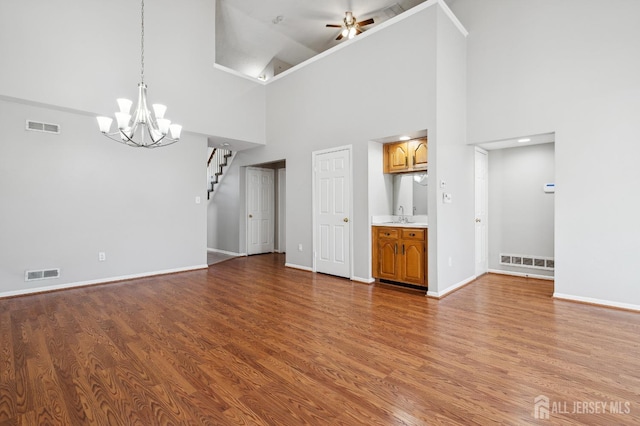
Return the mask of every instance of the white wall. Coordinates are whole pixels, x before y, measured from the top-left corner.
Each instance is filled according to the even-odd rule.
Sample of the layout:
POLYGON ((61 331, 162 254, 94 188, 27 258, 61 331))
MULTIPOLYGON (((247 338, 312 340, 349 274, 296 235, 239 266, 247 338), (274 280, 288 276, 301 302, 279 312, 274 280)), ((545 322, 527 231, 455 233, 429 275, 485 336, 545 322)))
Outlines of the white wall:
POLYGON ((27 292, 32 289, 108 280, 119 277, 206 266, 206 213, 205 168, 191 166, 204 163, 207 142, 205 137, 185 133, 180 143, 162 149, 138 150, 111 141, 96 131, 95 117, 0 100, 0 126, 3 130, 3 139, 0 148, 0 296, 27 292), (61 268, 61 277, 57 279, 24 282, 25 270, 61 268), (26 119, 58 124, 62 127, 59 135, 25 131, 26 119), (106 252, 106 261, 98 262, 98 252, 106 252), (196 205, 195 196, 200 196, 203 202, 196 205))
POLYGON ((614 0, 605 2, 593 0, 509 0, 458 0, 451 6, 469 32, 468 45, 468 135, 471 143, 556 131, 556 247, 555 293, 566 297, 640 309, 640 263, 636 260, 640 249, 640 204, 635 196, 640 176, 637 160, 640 156, 640 57, 638 53, 640 2, 633 0, 614 0))
MULTIPOLYGON (((4 58, 0 73, 0 96, 14 98, 104 115, 112 115, 117 108, 116 97, 135 99, 140 76, 140 2, 117 0, 106 2, 62 0, 52 2, 26 1, 0 1, 0 57, 4 58)), ((215 2, 204 0, 187 0, 181 1, 158 0, 145 3, 145 77, 150 102, 168 105, 167 117, 183 125, 185 131, 260 143, 265 141, 265 89, 263 85, 214 69, 214 30, 215 2)))
POLYGON ((466 144, 466 38, 439 7, 437 32, 438 46, 436 62, 437 70, 437 124, 433 133, 430 128, 428 141, 429 153, 428 204, 429 208, 429 295, 441 296, 474 278, 474 178, 473 174, 474 160, 474 149, 466 144), (451 194, 453 203, 443 204, 442 196, 445 192, 451 194), (443 189, 439 186, 439 181, 445 181, 447 186, 443 189))
POLYGON ((555 194, 543 192, 543 184, 555 182, 554 143, 549 143, 540 145, 524 146, 490 151, 488 156, 489 230, 489 269, 537 275, 553 276, 553 271, 500 264, 499 253, 529 255, 547 257, 554 257, 554 206, 555 194))

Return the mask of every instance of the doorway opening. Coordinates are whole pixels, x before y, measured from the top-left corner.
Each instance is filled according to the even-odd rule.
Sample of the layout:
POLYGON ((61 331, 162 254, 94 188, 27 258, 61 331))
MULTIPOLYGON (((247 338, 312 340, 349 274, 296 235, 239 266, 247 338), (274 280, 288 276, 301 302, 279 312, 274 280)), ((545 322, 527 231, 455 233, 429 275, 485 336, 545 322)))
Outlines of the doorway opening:
POLYGON ((245 167, 245 246, 247 255, 251 255, 276 252, 281 253, 286 253, 286 160, 274 161, 245 167))
MULTIPOLYGON (((488 272, 510 275, 553 280, 555 268, 554 248, 555 244, 555 133, 547 133, 478 144, 487 154, 488 159, 487 170, 487 202, 485 216, 478 216, 483 213, 476 203, 476 226, 479 219, 486 222, 486 241, 482 240, 481 233, 476 232, 476 266, 481 262, 482 251, 486 249, 488 272)), ((476 199, 480 195, 476 185, 476 199)))

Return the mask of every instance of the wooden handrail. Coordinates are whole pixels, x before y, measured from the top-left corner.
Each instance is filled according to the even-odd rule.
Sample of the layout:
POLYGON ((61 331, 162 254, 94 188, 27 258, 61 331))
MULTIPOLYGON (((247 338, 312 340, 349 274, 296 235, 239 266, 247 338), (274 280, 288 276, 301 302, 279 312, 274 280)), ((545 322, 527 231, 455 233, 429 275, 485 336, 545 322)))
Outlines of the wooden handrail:
POLYGON ((216 152, 217 148, 214 148, 207 162, 207 167, 209 166, 216 152))

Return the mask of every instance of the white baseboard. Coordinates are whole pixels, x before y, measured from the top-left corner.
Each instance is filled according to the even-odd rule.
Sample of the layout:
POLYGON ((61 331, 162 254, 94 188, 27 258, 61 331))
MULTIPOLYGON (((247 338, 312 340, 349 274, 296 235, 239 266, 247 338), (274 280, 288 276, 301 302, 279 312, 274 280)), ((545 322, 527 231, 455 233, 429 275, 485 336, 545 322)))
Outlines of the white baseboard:
POLYGON ((368 284, 375 282, 375 279, 373 278, 364 278, 353 276, 350 279, 350 280, 358 282, 360 282, 368 284))
POLYGON ((620 308, 621 309, 636 311, 640 311, 640 305, 625 303, 593 298, 571 295, 554 292, 553 298, 570 301, 586 303, 606 307, 620 308))
POLYGON ((555 277, 551 276, 542 275, 526 273, 517 272, 501 270, 493 269, 489 269, 488 272, 497 274, 515 276, 520 277, 540 279, 547 280, 551 280, 551 281, 555 280, 555 277))
POLYGON ((228 251, 212 248, 207 248, 208 253, 209 252, 218 253, 235 256, 247 256, 247 254, 245 253, 239 253, 228 251))
POLYGON ((285 267, 289 267, 292 268, 306 271, 313 272, 313 269, 310 267, 303 266, 290 263, 285 263, 285 267))
POLYGON ((188 267, 172 269, 121 276, 105 278, 95 280, 83 281, 35 288, 23 289, 0 293, 0 298, 39 293, 93 285, 110 283, 141 278, 189 271, 201 269, 207 269, 209 265, 198 265, 188 267))
POLYGON ((438 299, 442 298, 448 294, 474 281, 477 277, 473 275, 439 292, 427 291, 427 296, 430 297, 438 298, 438 299))

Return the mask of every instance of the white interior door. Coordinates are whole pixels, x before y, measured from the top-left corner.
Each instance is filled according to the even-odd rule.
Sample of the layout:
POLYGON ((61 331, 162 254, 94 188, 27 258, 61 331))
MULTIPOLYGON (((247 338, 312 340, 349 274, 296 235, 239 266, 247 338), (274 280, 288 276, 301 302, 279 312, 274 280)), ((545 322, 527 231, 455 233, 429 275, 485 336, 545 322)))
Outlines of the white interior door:
POLYGON ((247 254, 251 254, 269 253, 274 251, 274 171, 271 169, 265 169, 248 167, 246 173, 247 193, 247 254))
POLYGON ((476 147, 475 154, 475 275, 478 276, 488 272, 488 231, 487 224, 488 184, 488 152, 476 147))
POLYGON ((315 271, 349 278, 351 274, 350 256, 351 224, 351 175, 350 148, 330 152, 314 153, 314 252, 315 260, 314 267, 315 271))

